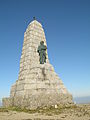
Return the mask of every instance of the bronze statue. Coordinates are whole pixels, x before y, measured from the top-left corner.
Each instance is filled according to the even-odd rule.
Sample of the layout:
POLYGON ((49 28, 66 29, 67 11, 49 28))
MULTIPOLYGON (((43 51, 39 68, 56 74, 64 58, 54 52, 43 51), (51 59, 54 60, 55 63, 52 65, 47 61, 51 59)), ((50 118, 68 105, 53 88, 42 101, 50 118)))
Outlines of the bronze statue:
POLYGON ((42 64, 46 63, 46 51, 47 47, 44 45, 44 41, 41 41, 39 46, 38 47, 37 53, 38 51, 40 58, 39 60, 41 65, 42 64))

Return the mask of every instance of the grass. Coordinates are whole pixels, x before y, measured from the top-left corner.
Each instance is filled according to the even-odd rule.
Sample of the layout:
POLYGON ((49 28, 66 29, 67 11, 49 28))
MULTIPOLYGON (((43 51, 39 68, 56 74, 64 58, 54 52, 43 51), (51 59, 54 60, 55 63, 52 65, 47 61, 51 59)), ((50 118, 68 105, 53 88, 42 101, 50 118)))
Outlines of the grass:
POLYGON ((58 106, 56 109, 55 106, 40 108, 38 108, 34 110, 30 110, 25 108, 15 107, 10 107, 6 108, 2 107, 0 108, 0 112, 7 112, 11 111, 24 112, 32 114, 37 113, 39 113, 43 115, 43 114, 46 115, 50 116, 55 115, 59 115, 63 113, 67 115, 70 113, 72 114, 73 112, 74 115, 79 117, 84 116, 89 116, 90 118, 90 110, 89 112, 90 108, 90 104, 89 106, 86 106, 82 105, 84 106, 80 105, 58 105, 58 106))
POLYGON ((34 110, 30 110, 25 108, 15 107, 11 107, 5 108, 1 107, 0 110, 0 112, 7 112, 11 111, 24 112, 32 114, 35 113, 40 113, 48 115, 48 116, 61 114, 62 113, 66 111, 64 110, 75 109, 78 107, 76 105, 72 105, 66 106, 62 105, 58 105, 58 108, 53 107, 55 106, 41 108, 38 108, 34 110))
POLYGON ((6 108, 4 108, 0 107, 0 112, 8 112, 10 111, 6 108))

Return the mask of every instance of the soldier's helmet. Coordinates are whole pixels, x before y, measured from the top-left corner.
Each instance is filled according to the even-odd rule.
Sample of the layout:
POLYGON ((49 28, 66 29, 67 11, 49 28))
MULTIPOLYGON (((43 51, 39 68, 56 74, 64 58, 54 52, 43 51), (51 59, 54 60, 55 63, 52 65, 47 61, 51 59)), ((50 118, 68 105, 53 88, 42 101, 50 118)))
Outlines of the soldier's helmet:
POLYGON ((44 41, 41 41, 40 44, 43 45, 44 43, 44 41))

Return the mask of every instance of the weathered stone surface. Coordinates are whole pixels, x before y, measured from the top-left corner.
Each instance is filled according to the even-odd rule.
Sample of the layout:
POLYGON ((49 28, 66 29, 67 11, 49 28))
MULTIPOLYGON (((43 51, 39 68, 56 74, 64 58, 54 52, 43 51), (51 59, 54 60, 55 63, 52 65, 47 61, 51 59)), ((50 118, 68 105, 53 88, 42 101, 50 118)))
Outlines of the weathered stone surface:
MULTIPOLYGON (((3 105, 7 107, 12 106, 14 106, 23 107, 21 108, 26 107, 28 109, 36 109, 38 107, 43 107, 48 106, 46 107, 54 105, 58 104, 56 105, 61 104, 71 104, 72 102, 72 96, 71 96, 68 94, 61 94, 53 91, 49 91, 52 93, 48 94, 50 93, 46 93, 45 89, 44 91, 40 90, 42 91, 38 94, 38 91, 37 93, 32 95, 33 94, 27 94, 27 96, 22 96, 24 97, 20 96, 17 96, 13 98, 4 98, 3 101, 4 104, 3 105)), ((32 92, 34 92, 33 90, 32 92)))
POLYGON ((53 67, 49 62, 48 58, 48 54, 46 51, 47 55, 47 59, 45 64, 40 64, 39 61, 39 56, 37 52, 38 45, 40 44, 40 41, 44 41, 44 42, 46 46, 46 40, 45 36, 44 31, 41 24, 38 21, 34 20, 28 26, 25 33, 24 34, 24 40, 23 45, 21 58, 20 63, 20 70, 18 79, 14 85, 12 85, 10 94, 10 98, 3 99, 3 105, 6 106, 18 106, 30 108, 34 108, 46 106, 59 104, 66 103, 71 103, 72 101, 72 96, 69 94, 62 81, 55 72, 53 67))

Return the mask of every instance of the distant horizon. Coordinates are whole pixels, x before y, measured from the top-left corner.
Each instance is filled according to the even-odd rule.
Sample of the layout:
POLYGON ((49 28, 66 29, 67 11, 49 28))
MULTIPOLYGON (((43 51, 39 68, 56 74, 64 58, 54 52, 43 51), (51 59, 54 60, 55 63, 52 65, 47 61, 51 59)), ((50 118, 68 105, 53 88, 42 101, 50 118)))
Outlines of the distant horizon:
POLYGON ((77 104, 90 104, 90 96, 85 96, 87 97, 83 96, 85 97, 74 97, 74 102, 77 104))

